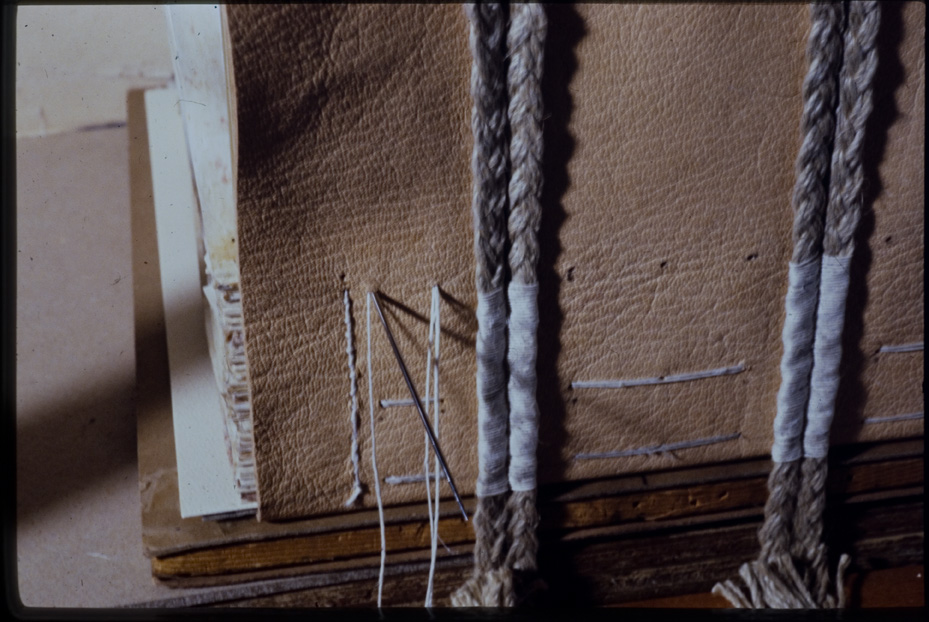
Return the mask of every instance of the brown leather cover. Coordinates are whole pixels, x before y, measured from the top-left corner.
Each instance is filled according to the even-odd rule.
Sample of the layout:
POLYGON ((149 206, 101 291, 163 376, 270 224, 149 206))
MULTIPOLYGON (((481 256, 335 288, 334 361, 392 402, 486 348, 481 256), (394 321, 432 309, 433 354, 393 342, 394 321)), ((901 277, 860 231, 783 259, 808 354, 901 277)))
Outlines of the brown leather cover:
MULTIPOLYGON (((808 9, 805 5, 592 5, 550 7, 543 90, 546 104, 539 345, 540 483, 573 480, 765 455, 771 444, 792 216, 790 201, 798 146, 808 9), (571 381, 650 377, 708 369, 744 363, 744 373, 693 382, 610 390, 570 390, 571 381), (624 450, 732 434, 738 439, 675 452, 599 460, 575 460, 576 454, 624 450)), ((228 12, 237 93, 240 263, 252 392, 261 519, 288 519, 340 512, 350 491, 349 386, 342 291, 351 292, 361 411, 363 507, 373 507, 366 373, 364 296, 370 288, 383 292, 389 322, 419 391, 423 392, 429 288, 438 283, 443 293, 441 445, 460 491, 472 495, 477 474, 474 342, 476 303, 470 203, 470 118, 468 24, 459 5, 350 6, 346 5, 230 6, 228 12)), ((924 5, 885 5, 873 122, 869 124, 866 210, 854 262, 836 439, 843 442, 922 434, 922 419, 863 426, 862 419, 922 411, 922 353, 876 354, 880 346, 922 341, 923 255, 924 5)), ((422 469, 423 432, 415 410, 375 408, 379 476, 414 474, 422 469)), ((408 397, 376 315, 372 325, 374 401, 408 397)), ((424 498, 421 485, 381 486, 388 506, 424 498)))

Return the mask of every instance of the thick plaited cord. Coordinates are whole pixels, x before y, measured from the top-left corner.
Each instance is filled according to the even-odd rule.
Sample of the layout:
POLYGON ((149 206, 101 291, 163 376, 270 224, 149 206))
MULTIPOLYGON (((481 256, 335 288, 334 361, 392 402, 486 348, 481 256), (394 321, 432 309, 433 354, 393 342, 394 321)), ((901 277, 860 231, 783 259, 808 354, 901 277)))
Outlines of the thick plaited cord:
MULTIPOLYGON (((829 199, 824 224, 812 364, 796 501, 790 532, 790 559, 779 552, 765 561, 765 543, 760 561, 743 566, 741 574, 749 590, 748 597, 730 582, 713 588, 739 606, 761 607, 772 606, 829 608, 844 606, 844 574, 850 562, 847 555, 840 556, 834 579, 829 574, 826 547, 822 540, 828 461, 829 436, 840 379, 841 344, 855 233, 861 212, 863 176, 862 155, 866 123, 872 107, 871 90, 877 63, 876 39, 879 26, 879 6, 877 2, 853 2, 849 5, 847 26, 844 30, 843 60, 839 76, 835 136, 829 171, 829 199), (780 582, 778 574, 791 577, 789 583, 780 582)), ((795 239, 804 253, 815 247, 813 236, 803 236, 802 222, 795 230, 795 239)), ((767 548, 782 549, 782 540, 778 537, 778 544, 767 548)), ((791 477, 796 477, 796 468, 791 468, 791 477)))
POLYGON ((481 371, 489 352, 505 347, 509 372, 507 387, 509 415, 509 474, 502 486, 498 478, 500 463, 506 464, 506 447, 501 454, 497 443, 501 430, 497 419, 492 423, 479 415, 479 457, 478 508, 474 523, 476 536, 474 576, 452 596, 454 605, 512 606, 517 602, 513 570, 532 572, 536 567, 538 513, 535 504, 538 409, 536 401, 536 335, 538 323, 536 266, 539 250, 537 237, 541 214, 542 96, 540 87, 546 23, 544 9, 539 5, 511 5, 506 44, 507 65, 501 55, 496 69, 505 73, 508 105, 504 117, 511 131, 509 154, 511 169, 507 190, 509 210, 507 221, 508 256, 511 280, 506 291, 510 309, 506 334, 499 338, 496 330, 483 336, 482 321, 497 328, 496 318, 486 312, 487 302, 496 302, 500 284, 496 237, 496 196, 498 177, 495 156, 478 144, 499 137, 491 130, 498 128, 491 103, 497 104, 496 81, 501 74, 486 66, 495 58, 499 7, 479 5, 465 7, 471 22, 471 47, 473 56, 472 91, 475 105, 472 123, 476 143, 472 168, 475 179, 475 247, 478 263, 478 396, 486 393, 481 371), (492 119, 489 129, 485 119, 492 119))
POLYGON ((506 82, 504 56, 506 17, 504 7, 497 3, 478 3, 463 6, 470 24, 469 44, 472 55, 471 87, 472 107, 471 125, 474 142, 471 162, 473 182, 472 205, 478 300, 477 366, 479 474, 477 489, 478 503, 473 525, 475 530, 474 575, 451 597, 455 606, 496 605, 487 587, 488 577, 503 564, 505 557, 507 479, 506 475, 507 429, 506 378, 504 364, 506 353, 506 302, 504 286, 505 270, 507 183, 507 135, 506 82))
POLYGON ((524 284, 537 283, 536 269, 539 253, 538 231, 541 219, 541 204, 543 139, 542 126, 543 106, 541 84, 547 23, 543 6, 535 4, 513 4, 510 8, 510 21, 507 36, 509 63, 507 74, 508 104, 508 116, 511 130, 510 151, 511 172, 508 186, 509 204, 508 230, 510 245, 508 258, 512 282, 524 284))
POLYGON ((862 157, 866 126, 872 107, 872 86, 878 60, 876 42, 880 19, 879 2, 850 2, 844 45, 844 58, 840 75, 835 144, 832 157, 829 199, 824 233, 820 299, 817 315, 815 354, 807 428, 804 435, 804 455, 800 491, 794 524, 795 538, 794 555, 807 566, 807 583, 819 602, 841 602, 843 595, 842 575, 850 560, 841 555, 834 588, 828 571, 826 547, 822 541, 829 437, 839 383, 843 327, 855 233, 861 216, 864 175, 862 157))
POLYGON ((507 495, 503 494, 480 498, 473 520, 475 533, 477 538, 485 537, 483 541, 476 541, 474 549, 474 573, 451 597, 452 605, 458 607, 489 606, 510 606, 512 602, 507 603, 507 596, 512 594, 511 586, 504 583, 510 574, 502 572, 506 556, 507 542, 507 495))
POLYGON ((814 362, 815 316, 818 300, 823 231, 828 200, 830 165, 835 132, 835 115, 845 13, 843 3, 814 3, 811 7, 811 28, 807 48, 808 69, 803 86, 802 140, 796 163, 796 180, 792 199, 794 212, 793 233, 794 248, 789 268, 788 292, 785 302, 786 318, 782 337, 784 346, 781 368, 782 379, 774 424, 773 467, 768 480, 769 496, 765 509, 765 518, 759 534, 761 549, 758 559, 743 565, 740 570, 744 590, 731 580, 715 585, 712 592, 725 596, 736 607, 812 608, 817 602, 791 556, 794 540, 793 531, 798 492, 801 486, 801 463, 811 372, 814 362))
POLYGON ((527 596, 525 587, 539 585, 528 580, 537 568, 538 537, 536 532, 539 520, 536 502, 536 453, 538 441, 539 413, 536 397, 537 378, 536 374, 538 311, 538 290, 536 269, 539 252, 538 232, 542 215, 541 204, 543 140, 542 119, 544 109, 541 86, 547 21, 543 6, 536 4, 511 4, 507 39, 508 61, 507 84, 509 99, 508 114, 511 132, 510 149, 511 173, 508 187, 510 208, 508 222, 510 246, 508 257, 511 276, 508 292, 510 310, 507 359, 510 375, 508 385, 510 414, 509 481, 512 492, 509 499, 509 549, 505 566, 508 572, 519 572, 522 580, 512 579, 513 601, 517 603, 527 596))
POLYGON ((474 142, 471 161, 473 181, 472 194, 472 210, 474 223, 477 288, 479 292, 488 292, 504 286, 504 257, 507 238, 506 219, 507 189, 507 141, 506 76, 504 71, 505 15, 503 6, 497 3, 465 4, 465 10, 471 25, 469 40, 473 60, 470 86, 473 103, 471 125, 474 142))
POLYGON ((811 4, 811 27, 807 49, 808 70, 803 83, 803 111, 801 121, 802 142, 796 163, 796 180, 792 199, 794 212, 792 262, 799 263, 821 256, 825 214, 828 198, 829 171, 835 131, 835 109, 837 98, 837 78, 842 58, 842 34, 844 23, 844 8, 841 2, 811 4))
POLYGON ((864 175, 862 157, 866 124, 872 110, 872 85, 878 62, 876 41, 880 22, 880 6, 878 2, 850 2, 847 33, 845 37, 844 62, 841 73, 837 125, 831 172, 830 197, 824 237, 824 254, 840 257, 851 256, 854 249, 853 238, 861 215, 864 175))

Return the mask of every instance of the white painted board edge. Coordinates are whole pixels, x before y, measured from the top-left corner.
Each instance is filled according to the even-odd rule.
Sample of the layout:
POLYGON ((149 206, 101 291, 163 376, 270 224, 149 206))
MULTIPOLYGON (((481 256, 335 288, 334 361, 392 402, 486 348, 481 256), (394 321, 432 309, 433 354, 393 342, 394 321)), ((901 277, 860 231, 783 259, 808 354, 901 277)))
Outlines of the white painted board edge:
POLYGON ((198 209, 177 91, 170 88, 146 91, 145 101, 151 160, 156 224, 164 307, 181 514, 184 518, 256 509, 258 503, 243 501, 238 493, 224 437, 224 423, 222 405, 214 377, 204 322, 205 304, 201 287, 197 234, 198 209))

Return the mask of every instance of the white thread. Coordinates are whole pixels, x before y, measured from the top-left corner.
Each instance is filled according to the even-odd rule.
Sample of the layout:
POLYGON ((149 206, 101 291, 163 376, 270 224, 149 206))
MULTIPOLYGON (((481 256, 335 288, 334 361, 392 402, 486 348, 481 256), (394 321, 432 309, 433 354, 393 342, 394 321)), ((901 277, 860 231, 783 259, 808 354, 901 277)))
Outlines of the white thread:
MULTIPOLYGON (((414 401, 410 398, 405 399, 385 399, 379 401, 379 406, 384 409, 388 408, 401 407, 411 407, 415 406, 414 401)), ((440 403, 442 400, 440 397, 440 403)))
POLYGON ((367 351, 367 366, 369 397, 369 407, 371 430, 371 456, 379 518, 381 543, 381 550, 380 567, 378 583, 378 593, 377 606, 381 608, 386 556, 386 534, 382 499, 379 479, 376 462, 375 431, 374 401, 373 394, 372 352, 371 339, 371 299, 372 293, 368 291, 366 299, 367 351))
MULTIPOLYGON (((427 514, 429 519, 430 533, 431 539, 434 532, 434 521, 433 508, 430 484, 428 477, 429 471, 429 457, 430 441, 428 433, 424 431, 424 474, 422 479, 425 483, 427 502, 427 514)), ((433 319, 431 313, 428 331, 427 364, 425 390, 423 404, 425 416, 428 422, 430 403, 430 385, 432 366, 432 335, 433 319)), ((429 573, 427 580, 427 588, 424 605, 426 607, 432 607, 433 574, 429 573)), ((435 504, 438 505, 438 497, 435 504)))
MULTIPOLYGON (((432 288, 429 336, 430 352, 434 355, 432 359, 432 371, 434 392, 432 401, 433 411, 433 424, 435 437, 438 442, 440 432, 439 425, 439 403, 438 399, 439 391, 439 335, 441 327, 440 320, 439 290, 437 285, 432 288)), ((439 462, 436 454, 435 463, 435 506, 430 508, 430 530, 431 552, 425 607, 431 607, 433 603, 434 576, 436 567, 439 513, 439 462)), ((424 464, 424 478, 427 490, 427 501, 429 498, 429 467, 428 462, 429 446, 427 437, 424 464)), ((429 375, 428 370, 429 364, 427 356, 427 379, 426 400, 429 401, 429 394, 428 385, 429 375)))
MULTIPOLYGON (((427 351, 426 374, 425 390, 423 404, 425 417, 428 422, 430 406, 430 393, 432 369, 433 336, 434 318, 434 308, 431 308, 427 336, 427 351)), ((429 449, 430 441, 428 433, 424 431, 424 477, 427 499, 427 511, 430 527, 430 538, 432 537, 434 524, 434 517, 432 509, 432 503, 431 490, 428 479, 429 469, 429 449)), ((433 577, 431 573, 427 578, 427 588, 424 607, 432 607, 432 591, 433 577)), ((438 497, 435 502, 438 504, 438 497)))
POLYGON ((809 380, 813 362, 813 342, 820 271, 820 260, 814 259, 798 264, 790 261, 788 273, 788 289, 785 302, 786 315, 782 332, 783 352, 780 365, 781 383, 777 396, 777 409, 774 421, 774 441, 772 447, 772 459, 776 462, 786 462, 799 459, 802 455, 802 440, 809 389, 809 380))
POLYGON ((351 436, 351 448, 350 453, 353 466, 353 485, 351 493, 344 505, 348 507, 353 505, 363 492, 360 480, 360 452, 358 440, 359 412, 357 394, 357 378, 355 362, 355 355, 353 346, 352 323, 349 293, 347 289, 343 291, 343 299, 345 311, 346 336, 349 372, 350 378, 350 414, 351 436))
POLYGON ((920 419, 924 418, 924 412, 916 412, 918 413, 913 413, 889 416, 885 417, 877 417, 865 418, 862 423, 866 424, 885 423, 899 421, 920 419))
POLYGON ((504 493, 508 488, 506 464, 507 456, 507 428, 506 377, 504 371, 504 361, 506 354, 506 298, 503 288, 497 288, 489 292, 478 292, 477 316, 478 330, 476 342, 478 415, 478 443, 479 475, 476 488, 476 496, 483 497, 504 493))
MULTIPOLYGON (((413 474, 409 475, 401 475, 387 476, 382 480, 385 484, 392 485, 402 485, 425 482, 426 478, 423 474, 413 474)), ((429 480, 431 481, 435 479, 435 475, 429 473, 429 480)), ((440 479, 445 480, 446 478, 440 474, 440 479)))
POLYGON ((440 538, 442 537, 437 537, 438 542, 441 544, 448 554, 453 555, 454 551, 440 538))
POLYGON ((647 385, 654 385, 681 382, 737 374, 746 370, 743 362, 736 365, 697 372, 693 372, 673 375, 635 379, 592 381, 575 381, 570 384, 572 389, 615 389, 647 385))
POLYGON ((537 356, 536 335, 538 324, 538 312, 537 303, 538 285, 512 282, 508 286, 508 298, 510 306, 510 315, 508 323, 508 338, 507 361, 509 368, 508 388, 510 433, 509 440, 509 486, 514 491, 529 491, 536 489, 536 451, 538 440, 538 424, 539 414, 536 399, 536 362, 537 356))
MULTIPOLYGON (((433 402, 435 429, 435 434, 438 439, 440 424, 439 377, 440 362, 440 336, 441 332, 440 311, 440 292, 437 284, 433 289, 433 303, 435 307, 434 356, 433 362, 434 366, 434 389, 433 402)), ((440 540, 438 532, 439 520, 440 469, 441 465, 436 454, 434 462, 435 495, 436 503, 434 509, 435 515, 433 523, 434 532, 431 537, 432 545, 432 550, 430 566, 430 577, 434 576, 437 559, 437 544, 440 540)), ((447 549, 443 541, 443 546, 447 549)))
POLYGON ((724 442, 734 440, 740 437, 742 433, 735 433, 728 435, 699 439, 649 447, 611 452, 586 454, 588 453, 583 453, 575 455, 575 460, 596 459, 624 457, 642 455, 651 455, 665 452, 691 448, 724 442))
POLYGON ((811 374, 809 401, 807 409, 807 421, 803 441, 803 457, 826 458, 829 447, 829 433, 834 414, 834 405, 840 382, 839 371, 842 353, 842 338, 847 294, 850 280, 849 275, 850 257, 836 257, 824 255, 821 264, 820 291, 817 311, 814 344, 814 361, 811 374))
POLYGON ((916 343, 897 345, 886 345, 879 348, 878 353, 904 353, 922 351, 924 350, 924 342, 918 342, 916 343))

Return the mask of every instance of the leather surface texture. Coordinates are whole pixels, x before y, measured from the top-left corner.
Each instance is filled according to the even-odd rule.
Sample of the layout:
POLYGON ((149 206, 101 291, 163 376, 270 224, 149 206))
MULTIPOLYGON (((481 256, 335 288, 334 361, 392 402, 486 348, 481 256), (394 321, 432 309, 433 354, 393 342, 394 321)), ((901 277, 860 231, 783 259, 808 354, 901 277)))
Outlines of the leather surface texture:
MULTIPOLYGON (((550 5, 543 88, 546 107, 539 337, 540 484, 763 456, 770 451, 791 240, 791 205, 809 19, 806 5, 550 5), (612 389, 571 389, 571 382, 665 376, 740 365, 742 373, 688 382, 612 389), (717 438, 692 448, 587 460, 577 454, 625 452, 717 438)), ((430 287, 437 284, 442 292, 440 444, 461 494, 473 495, 477 471, 474 339, 476 331, 470 160, 471 154, 468 23, 460 5, 229 5, 228 16, 237 96, 239 253, 252 398, 261 520, 279 520, 342 513, 351 489, 349 375, 343 290, 349 291, 357 368, 363 497, 357 509, 375 507, 367 382, 372 381, 379 478, 423 471, 423 428, 413 407, 381 408, 379 400, 409 398, 377 315, 372 315, 372 378, 367 377, 365 294, 380 291, 386 316, 418 391, 423 395, 430 287)), ((873 119, 868 130, 865 209, 853 269, 835 441, 846 442, 922 434, 922 419, 866 424, 865 419, 922 412, 922 352, 879 354, 880 347, 923 341, 924 5, 885 5, 873 119)), ((385 505, 425 503, 421 484, 381 485, 385 505)))

